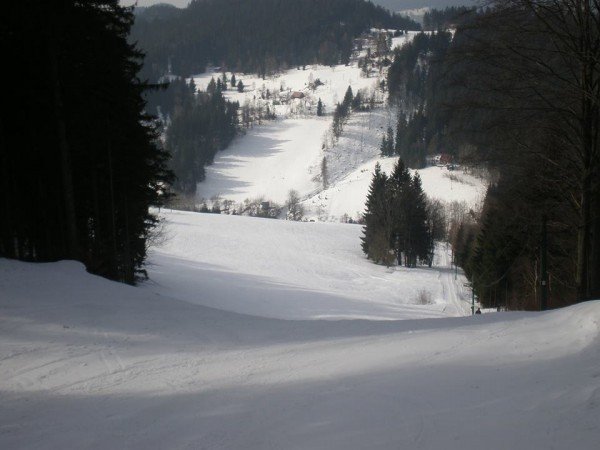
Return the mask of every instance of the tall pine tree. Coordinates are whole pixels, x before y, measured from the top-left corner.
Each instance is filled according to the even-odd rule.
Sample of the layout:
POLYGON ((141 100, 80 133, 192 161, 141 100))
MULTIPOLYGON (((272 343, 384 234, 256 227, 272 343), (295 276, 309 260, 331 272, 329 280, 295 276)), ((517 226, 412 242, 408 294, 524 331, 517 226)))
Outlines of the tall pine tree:
POLYGON ((381 170, 379 163, 377 162, 369 190, 366 203, 366 209, 363 217, 365 225, 363 231, 362 244, 362 248, 367 257, 377 263, 382 263, 389 266, 393 260, 389 245, 392 233, 392 213, 387 191, 388 177, 381 170))
POLYGON ((119 6, 118 0, 67 0, 57 3, 26 0, 8 4, 5 25, 8 32, 3 35, 7 58, 20 69, 21 76, 13 79, 13 91, 19 95, 5 95, 0 128, 4 191, 3 213, 9 218, 0 222, 0 256, 36 261, 49 261, 71 257, 84 262, 89 271, 117 280, 133 283, 140 272, 146 255, 147 241, 157 221, 148 207, 161 204, 172 175, 166 168, 167 154, 160 148, 151 117, 147 116, 142 95, 149 87, 138 79, 142 55, 127 39, 133 20, 132 10, 119 6))

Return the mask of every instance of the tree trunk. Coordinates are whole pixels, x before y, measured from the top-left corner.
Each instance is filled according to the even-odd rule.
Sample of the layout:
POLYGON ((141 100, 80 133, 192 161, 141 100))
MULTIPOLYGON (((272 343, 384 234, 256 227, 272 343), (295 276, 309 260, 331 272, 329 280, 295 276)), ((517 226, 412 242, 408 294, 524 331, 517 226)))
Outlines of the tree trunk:
POLYGON ((56 127, 61 159, 61 171, 63 187, 63 200, 65 208, 67 233, 67 258, 79 259, 78 231, 77 226, 74 189, 73 184, 70 151, 66 131, 66 126, 63 101, 62 100, 58 62, 55 39, 51 37, 48 42, 48 48, 51 67, 51 72, 53 91, 53 96, 56 120, 56 127))

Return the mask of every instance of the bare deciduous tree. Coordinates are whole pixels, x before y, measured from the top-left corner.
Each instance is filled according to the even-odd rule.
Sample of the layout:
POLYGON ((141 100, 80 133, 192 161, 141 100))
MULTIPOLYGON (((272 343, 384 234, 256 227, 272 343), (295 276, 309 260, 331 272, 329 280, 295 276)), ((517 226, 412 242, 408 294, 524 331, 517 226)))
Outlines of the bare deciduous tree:
POLYGON ((295 221, 302 221, 304 214, 304 209, 300 202, 301 200, 299 194, 296 190, 290 190, 286 201, 287 213, 287 219, 295 221))

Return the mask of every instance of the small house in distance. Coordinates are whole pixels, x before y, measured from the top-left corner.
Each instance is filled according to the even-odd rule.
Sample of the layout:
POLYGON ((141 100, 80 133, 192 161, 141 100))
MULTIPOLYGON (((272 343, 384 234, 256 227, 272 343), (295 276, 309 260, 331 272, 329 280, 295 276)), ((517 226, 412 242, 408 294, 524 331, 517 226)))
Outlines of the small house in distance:
POLYGON ((427 166, 432 166, 449 167, 453 165, 453 155, 445 153, 440 153, 442 154, 430 155, 426 157, 426 162, 427 166))

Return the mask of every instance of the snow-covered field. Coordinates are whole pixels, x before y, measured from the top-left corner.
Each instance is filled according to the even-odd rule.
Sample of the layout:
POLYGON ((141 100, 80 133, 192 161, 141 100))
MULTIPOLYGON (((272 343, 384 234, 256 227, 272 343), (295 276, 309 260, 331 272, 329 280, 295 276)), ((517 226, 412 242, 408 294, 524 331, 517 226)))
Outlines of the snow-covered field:
MULTIPOLYGON (((349 126, 349 130, 357 129, 363 136, 363 144, 359 150, 338 144, 332 148, 324 148, 332 119, 331 114, 321 117, 316 117, 316 104, 319 98, 323 101, 326 113, 332 113, 337 103, 341 102, 348 87, 352 87, 354 95, 361 89, 372 92, 381 80, 377 77, 365 78, 355 62, 347 66, 308 66, 306 70, 293 69, 265 80, 247 75, 238 75, 238 79, 242 79, 247 87, 243 94, 231 89, 225 92, 225 96, 242 104, 261 102, 261 96, 267 89, 276 96, 283 87, 286 96, 293 92, 301 92, 307 96, 300 100, 292 100, 282 105, 274 105, 272 100, 266 101, 277 114, 276 120, 254 127, 238 138, 224 151, 217 154, 214 165, 207 167, 206 180, 198 185, 197 198, 211 199, 216 196, 237 202, 262 198, 282 204, 291 189, 298 191, 304 200, 322 191, 321 164, 323 157, 327 158, 330 183, 334 183, 351 169, 357 159, 363 162, 377 155, 381 129, 392 121, 389 113, 382 119, 383 110, 367 114, 358 114, 349 126), (318 79, 324 84, 313 90, 307 86, 318 79), (339 164, 340 155, 348 155, 342 159, 346 164, 339 164)), ((205 89, 209 82, 217 73, 209 73, 193 78, 199 89, 205 89)), ((323 211, 313 211, 308 202, 310 219, 323 216, 323 211)), ((350 131, 346 135, 352 136, 354 132, 350 131)))
POLYGON ((136 289, 87 274, 79 263, 31 264, 0 259, 0 449, 184 449, 496 449, 595 449, 600 438, 600 302, 589 302, 562 310, 543 313, 501 313, 478 316, 396 321, 397 317, 432 317, 444 314, 439 290, 453 286, 451 271, 446 268, 391 272, 362 260, 356 245, 357 227, 350 225, 294 222, 185 213, 166 213, 171 240, 152 254, 151 281, 136 289), (412 305, 409 284, 433 288, 435 305, 412 305), (389 320, 307 320, 322 318, 362 318, 389 320))
POLYGON ((319 173, 322 156, 321 137, 330 125, 330 118, 315 118, 277 120, 254 128, 246 135, 235 140, 231 146, 218 154, 213 165, 207 167, 207 181, 198 184, 197 197, 210 199, 217 195, 238 203, 248 199, 252 200, 261 197, 281 204, 285 202, 289 190, 294 189, 305 195, 318 189, 320 184, 312 179, 319 173))
MULTIPOLYGON (((379 147, 382 134, 392 120, 387 110, 381 109, 368 113, 357 113, 353 114, 337 144, 324 150, 322 146, 322 136, 327 132, 331 118, 312 118, 277 120, 250 130, 248 134, 238 139, 226 150, 218 154, 213 165, 207 168, 207 179, 198 185, 197 194, 199 198, 210 199, 216 196, 240 203, 247 199, 261 198, 283 204, 291 189, 298 191, 303 201, 307 219, 326 221, 339 221, 345 214, 351 218, 357 219, 363 211, 375 164, 379 162, 385 172, 390 173, 397 158, 381 158, 379 147), (321 163, 325 156, 327 166, 328 188, 324 190, 321 178, 321 163)), ((449 203, 455 201, 463 202, 476 209, 482 203, 487 188, 484 180, 465 174, 460 170, 450 172, 446 167, 432 166, 419 171, 427 196, 449 203)))
POLYGON ((365 258, 360 247, 361 226, 347 224, 296 222, 235 216, 173 212, 164 212, 166 221, 166 243, 152 250, 149 271, 152 281, 142 287, 155 293, 203 305, 240 313, 285 319, 400 319, 465 315, 470 312, 470 291, 462 286, 467 281, 461 274, 455 282, 450 262, 450 255, 445 245, 440 245, 434 267, 411 269, 400 267, 387 268, 373 264, 365 258))

